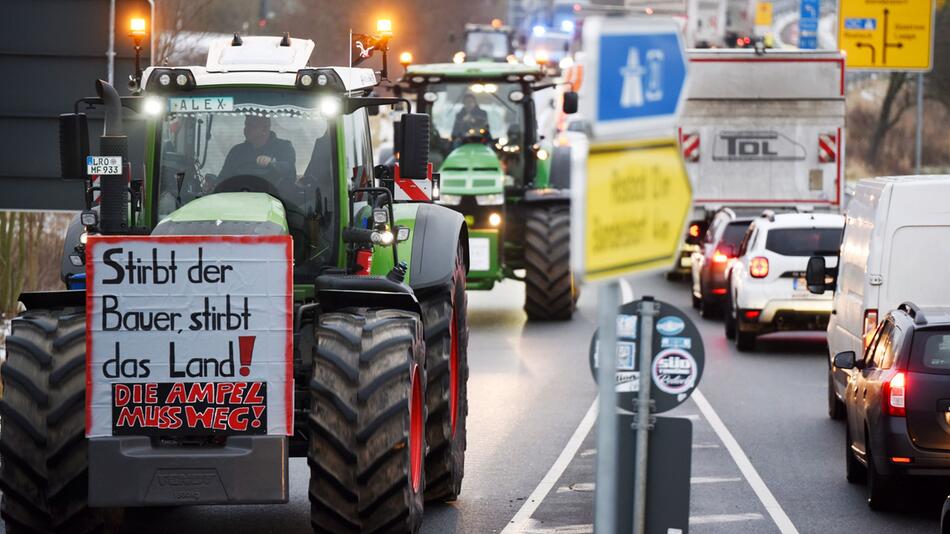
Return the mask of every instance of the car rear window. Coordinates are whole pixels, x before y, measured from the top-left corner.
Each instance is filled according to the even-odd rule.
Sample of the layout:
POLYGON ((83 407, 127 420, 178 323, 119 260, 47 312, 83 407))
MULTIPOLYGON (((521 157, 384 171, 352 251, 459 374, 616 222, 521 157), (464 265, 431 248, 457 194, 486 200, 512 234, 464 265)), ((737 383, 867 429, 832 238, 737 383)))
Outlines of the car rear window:
POLYGON ((780 255, 793 256, 836 255, 840 246, 843 229, 839 228, 786 228, 769 230, 766 241, 765 248, 780 255))
POLYGON ((941 374, 950 374, 950 331, 917 331, 914 335, 912 346, 912 355, 910 363, 910 370, 914 372, 941 374))
POLYGON ((727 244, 736 247, 740 244, 751 222, 752 221, 738 221, 729 223, 726 227, 720 241, 723 244, 727 244))

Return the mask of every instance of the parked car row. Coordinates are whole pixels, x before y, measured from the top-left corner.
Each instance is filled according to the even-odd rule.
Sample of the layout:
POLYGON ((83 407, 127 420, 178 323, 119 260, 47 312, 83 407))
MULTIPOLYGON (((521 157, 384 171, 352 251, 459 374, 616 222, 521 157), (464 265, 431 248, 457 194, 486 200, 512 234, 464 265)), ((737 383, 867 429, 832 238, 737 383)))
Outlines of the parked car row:
POLYGON ((738 351, 753 350, 759 335, 782 330, 826 331, 829 349, 827 398, 829 417, 845 420, 845 472, 848 482, 867 483, 867 501, 872 510, 887 507, 907 477, 934 477, 950 486, 950 234, 950 176, 881 177, 860 181, 855 187, 844 216, 830 213, 766 212, 756 215, 723 208, 714 215, 698 249, 691 254, 693 304, 705 318, 722 312, 725 337, 735 340, 738 351))

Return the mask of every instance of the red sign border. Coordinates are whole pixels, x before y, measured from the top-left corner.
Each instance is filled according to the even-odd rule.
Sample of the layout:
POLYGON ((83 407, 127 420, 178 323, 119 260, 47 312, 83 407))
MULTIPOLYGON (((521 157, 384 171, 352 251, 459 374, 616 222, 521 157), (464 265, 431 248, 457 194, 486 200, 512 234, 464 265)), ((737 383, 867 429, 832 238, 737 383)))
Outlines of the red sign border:
POLYGON ((88 437, 92 424, 91 410, 92 396, 92 373, 91 358, 93 346, 91 332, 91 311, 93 307, 94 268, 93 251, 97 245, 136 242, 189 244, 208 243, 256 244, 284 244, 287 263, 286 331, 285 354, 286 365, 285 410, 286 435, 293 435, 294 399, 293 349, 293 320, 294 308, 293 253, 292 236, 286 235, 253 236, 209 235, 139 236, 115 235, 111 236, 99 235, 90 235, 86 244, 85 256, 86 268, 85 345, 86 351, 85 426, 85 435, 88 437))

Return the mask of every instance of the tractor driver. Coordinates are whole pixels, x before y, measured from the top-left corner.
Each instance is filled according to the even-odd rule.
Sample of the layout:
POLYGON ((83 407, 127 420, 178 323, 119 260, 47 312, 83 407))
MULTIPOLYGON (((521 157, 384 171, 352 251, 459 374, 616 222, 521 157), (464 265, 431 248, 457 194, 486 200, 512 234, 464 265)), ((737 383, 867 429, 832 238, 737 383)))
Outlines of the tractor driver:
POLYGON ((490 138, 488 116, 487 112, 479 106, 475 96, 471 93, 465 93, 463 97, 463 104, 461 109, 456 116, 452 133, 452 139, 455 144, 460 144, 463 139, 472 133, 476 133, 480 130, 484 129, 484 136, 490 138))
POLYGON ((245 141, 235 146, 229 151, 218 177, 219 182, 234 176, 245 175, 254 175, 265 179, 277 187, 296 179, 296 156, 292 144, 287 140, 279 139, 271 129, 271 119, 267 117, 248 115, 245 119, 244 129, 245 141))

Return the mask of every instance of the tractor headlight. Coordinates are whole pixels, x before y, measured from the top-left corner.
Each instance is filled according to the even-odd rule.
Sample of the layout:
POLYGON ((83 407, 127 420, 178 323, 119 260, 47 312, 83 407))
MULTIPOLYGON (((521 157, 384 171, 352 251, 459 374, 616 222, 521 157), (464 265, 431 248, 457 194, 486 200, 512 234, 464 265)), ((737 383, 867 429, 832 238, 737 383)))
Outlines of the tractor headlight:
POLYGON ((490 226, 497 227, 501 225, 502 219, 501 215, 498 213, 491 213, 488 219, 490 226))
POLYGON ((409 239, 410 231, 410 227, 398 227, 397 230, 396 239, 399 243, 405 241, 409 239))
POLYGON ((79 242, 84 246, 87 242, 88 236, 88 232, 84 232, 79 235, 79 242))
POLYGON ((445 194, 441 194, 437 202, 444 205, 455 206, 461 204, 462 198, 460 195, 445 194))
POLYGON ((143 110, 146 114, 154 116, 162 113, 164 107, 162 100, 156 97, 147 97, 143 103, 143 110))
POLYGON ((319 102, 319 111, 326 117, 333 117, 339 114, 342 106, 341 101, 337 98, 327 96, 329 97, 323 97, 319 102))
POLYGON ((98 222, 98 216, 96 212, 92 211, 83 211, 80 215, 80 221, 83 226, 92 227, 97 226, 98 222))
POLYGON ((536 154, 538 159, 542 161, 547 160, 549 156, 549 155, 548 151, 542 148, 541 148, 537 150, 536 154))
POLYGON ((496 205, 500 205, 504 203, 504 193, 496 193, 494 194, 480 195, 476 195, 475 199, 477 204, 481 206, 496 205))
POLYGON ((373 220, 375 224, 380 224, 380 225, 388 223, 388 212, 384 209, 377 209, 373 211, 373 220))
POLYGON ((379 243, 385 246, 391 245, 394 240, 394 236, 392 232, 387 230, 380 233, 379 236, 379 243))

